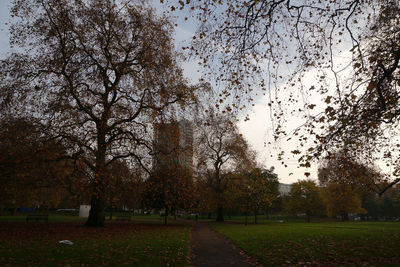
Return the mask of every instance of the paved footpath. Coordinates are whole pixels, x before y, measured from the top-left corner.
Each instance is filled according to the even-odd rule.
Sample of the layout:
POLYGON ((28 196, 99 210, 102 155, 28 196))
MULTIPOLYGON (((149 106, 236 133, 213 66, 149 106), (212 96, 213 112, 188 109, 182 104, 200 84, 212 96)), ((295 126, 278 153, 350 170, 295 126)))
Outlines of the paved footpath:
POLYGON ((239 250, 232 245, 225 237, 214 231, 209 227, 207 223, 195 223, 192 234, 192 265, 196 267, 245 267, 256 266, 248 263, 248 258, 241 254, 239 250))

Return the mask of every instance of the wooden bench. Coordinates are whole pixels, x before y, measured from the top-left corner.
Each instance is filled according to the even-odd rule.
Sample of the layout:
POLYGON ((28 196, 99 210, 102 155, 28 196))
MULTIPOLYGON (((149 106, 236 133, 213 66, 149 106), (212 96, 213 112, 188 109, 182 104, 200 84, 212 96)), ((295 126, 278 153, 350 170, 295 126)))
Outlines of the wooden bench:
POLYGON ((44 221, 48 222, 48 214, 30 214, 28 215, 27 215, 26 219, 27 223, 29 221, 36 221, 36 222, 40 221, 44 221))
POLYGON ((118 221, 130 221, 131 219, 131 215, 129 214, 121 214, 117 216, 116 219, 118 221))

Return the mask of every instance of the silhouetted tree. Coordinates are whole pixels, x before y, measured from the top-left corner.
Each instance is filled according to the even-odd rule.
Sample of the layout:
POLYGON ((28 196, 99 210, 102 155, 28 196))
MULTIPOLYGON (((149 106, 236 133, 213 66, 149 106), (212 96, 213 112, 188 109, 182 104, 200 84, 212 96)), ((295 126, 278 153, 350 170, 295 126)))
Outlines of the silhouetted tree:
POLYGON ((182 76, 182 70, 177 66, 171 38, 172 28, 167 20, 156 17, 151 9, 143 3, 124 0, 90 0, 86 1, 48 0, 15 0, 11 10, 12 15, 15 19, 11 29, 10 41, 12 46, 18 47, 17 51, 0 62, 0 106, 15 114, 31 113, 47 126, 46 134, 60 141, 66 149, 71 159, 80 161, 91 189, 91 209, 86 226, 104 226, 104 211, 106 187, 106 168, 116 160, 124 158, 134 159, 136 164, 146 168, 146 160, 151 149, 151 137, 149 133, 150 124, 158 114, 174 104, 183 104, 191 98, 195 89, 188 86, 182 76))

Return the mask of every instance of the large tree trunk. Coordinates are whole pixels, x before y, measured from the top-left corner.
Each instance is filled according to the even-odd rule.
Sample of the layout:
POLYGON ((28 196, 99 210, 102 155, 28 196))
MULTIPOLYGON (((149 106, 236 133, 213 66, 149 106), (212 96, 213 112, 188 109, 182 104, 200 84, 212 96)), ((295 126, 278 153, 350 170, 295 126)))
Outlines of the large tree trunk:
POLYGON ((169 207, 165 206, 164 219, 164 225, 167 225, 168 212, 168 208, 169 207))
POLYGON ((95 193, 92 195, 91 202, 91 208, 89 213, 89 217, 86 223, 85 222, 85 226, 98 227, 104 226, 105 219, 104 206, 104 194, 100 193, 95 193))
POLYGON ((254 210, 254 214, 255 224, 257 224, 257 210, 254 210))
POLYGON ((310 223, 311 219, 311 214, 307 213, 306 215, 307 219, 307 222, 310 223))
POLYGON ((12 209, 12 214, 13 216, 16 215, 18 208, 15 204, 14 207, 12 209))
POLYGON ((91 208, 89 213, 89 217, 85 225, 86 226, 97 227, 104 226, 105 219, 105 215, 104 211, 105 205, 104 187, 105 173, 106 149, 105 136, 104 127, 105 123, 97 126, 98 135, 97 136, 97 141, 98 149, 96 154, 95 177, 93 184, 93 192, 91 200, 91 208))
POLYGON ((223 199, 222 195, 223 191, 221 187, 220 174, 220 170, 218 166, 218 160, 215 164, 215 176, 216 184, 217 202, 217 216, 216 221, 222 222, 223 220, 224 222, 223 213, 223 199))
POLYGON ((222 222, 223 220, 224 222, 223 213, 223 209, 222 205, 218 205, 217 210, 217 216, 216 221, 222 222))
POLYGON ((112 220, 113 216, 113 207, 111 207, 110 211, 109 220, 112 220))

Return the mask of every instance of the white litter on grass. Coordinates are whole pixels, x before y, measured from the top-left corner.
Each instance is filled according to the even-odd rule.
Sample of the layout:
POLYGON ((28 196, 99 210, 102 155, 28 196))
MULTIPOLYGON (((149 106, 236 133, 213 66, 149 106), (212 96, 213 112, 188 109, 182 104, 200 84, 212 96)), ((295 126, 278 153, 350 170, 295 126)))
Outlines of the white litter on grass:
POLYGON ((72 245, 73 245, 73 242, 72 242, 68 240, 62 240, 58 242, 61 244, 72 245))

